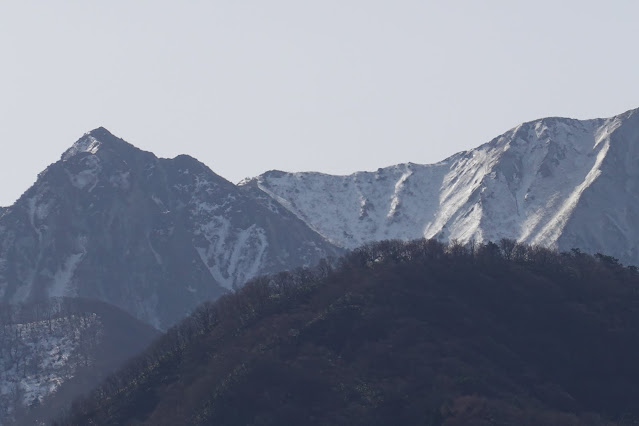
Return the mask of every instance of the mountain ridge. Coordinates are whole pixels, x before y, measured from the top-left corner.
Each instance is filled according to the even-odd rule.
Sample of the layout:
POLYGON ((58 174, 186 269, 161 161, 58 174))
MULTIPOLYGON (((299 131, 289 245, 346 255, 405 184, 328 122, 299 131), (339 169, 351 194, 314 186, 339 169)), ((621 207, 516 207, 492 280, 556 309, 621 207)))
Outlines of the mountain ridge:
POLYGON ((639 264, 639 232, 633 224, 639 221, 639 108, 607 119, 578 120, 563 118, 545 118, 523 123, 473 150, 462 151, 434 164, 403 163, 373 171, 337 176, 315 172, 291 173, 273 170, 234 185, 188 154, 165 159, 135 147, 102 127, 87 132, 38 176, 38 181, 10 207, 0 209, 0 301, 17 302, 41 297, 74 296, 92 297, 116 304, 160 329, 170 326, 201 301, 217 297, 260 274, 316 263, 321 257, 337 255, 371 241, 391 239, 437 238, 444 241, 479 242, 504 238, 566 250, 575 247, 591 252, 606 252, 629 264, 639 264))
POLYGON ((315 263, 323 257, 341 253, 274 201, 237 187, 187 154, 165 160, 133 146, 100 127, 84 135, 62 154, 61 159, 40 173, 37 182, 0 216, 0 301, 15 302, 60 296, 80 296, 94 298, 115 304, 160 329, 169 327, 202 301, 215 298, 259 274, 315 263))
POLYGON ((630 181, 637 171, 639 131, 638 108, 607 119, 578 120, 565 118, 544 118, 524 123, 474 149, 455 154, 437 163, 426 165, 406 163, 379 169, 375 172, 359 172, 342 176, 317 173, 270 171, 240 184, 255 186, 273 197, 333 243, 350 249, 369 241, 397 238, 406 240, 418 237, 483 241, 504 238, 565 249, 579 247, 589 251, 611 252, 630 263, 639 263, 637 251, 630 238, 621 238, 619 234, 635 235, 627 222, 609 211, 598 216, 612 228, 623 222, 622 231, 615 237, 622 243, 615 248, 614 240, 584 231, 584 213, 615 204, 598 202, 597 198, 608 198, 621 193, 615 201, 633 216, 639 212, 636 187, 630 181), (613 180, 627 180, 622 184, 605 184, 606 176, 614 176, 613 180), (588 199, 590 208, 580 207, 588 199))
MULTIPOLYGON (((237 185, 242 185, 252 181, 260 176, 271 174, 294 174, 299 173, 314 174, 338 177, 347 177, 362 173, 374 173, 375 171, 382 170, 404 165, 432 166, 445 162, 454 157, 468 153, 489 144, 500 137, 498 136, 473 148, 459 151, 449 155, 441 160, 430 163, 416 163, 411 161, 396 163, 374 169, 360 170, 344 173, 335 173, 323 172, 318 170, 296 171, 289 171, 278 169, 270 169, 256 176, 244 178, 237 182, 237 185)), ((564 116, 553 116, 543 117, 519 123, 508 130, 505 133, 512 131, 526 125, 534 124, 538 122, 545 121, 588 122, 600 122, 617 118, 622 118, 626 116, 631 116, 639 112, 639 107, 637 107, 607 118, 591 118, 581 119, 564 116)))

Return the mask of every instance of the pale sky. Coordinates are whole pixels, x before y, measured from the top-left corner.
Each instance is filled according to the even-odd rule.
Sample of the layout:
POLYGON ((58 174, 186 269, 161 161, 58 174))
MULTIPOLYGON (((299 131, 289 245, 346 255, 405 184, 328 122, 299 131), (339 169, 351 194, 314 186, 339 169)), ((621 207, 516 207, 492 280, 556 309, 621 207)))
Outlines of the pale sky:
POLYGON ((36 180, 36 175, 86 132, 101 125, 138 147, 166 157, 189 153, 232 182, 273 169, 344 174, 406 162, 433 163, 461 150, 474 148, 522 122, 548 116, 590 118, 611 116, 639 106, 639 56, 637 52, 639 5, 637 1, 548 0, 424 1, 331 0, 125 1, 55 1, 1 0, 0 9, 0 205, 9 205, 36 180))

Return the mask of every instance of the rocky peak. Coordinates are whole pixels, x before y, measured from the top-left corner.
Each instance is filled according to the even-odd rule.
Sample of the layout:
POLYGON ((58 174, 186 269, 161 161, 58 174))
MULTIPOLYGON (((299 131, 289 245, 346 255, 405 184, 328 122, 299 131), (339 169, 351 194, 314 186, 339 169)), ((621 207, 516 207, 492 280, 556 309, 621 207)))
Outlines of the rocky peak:
POLYGON ((67 161, 75 157, 86 153, 94 155, 111 155, 115 154, 121 157, 143 152, 139 149, 120 138, 117 137, 103 127, 99 127, 86 133, 67 150, 61 156, 61 161, 67 161))
POLYGON ((18 302, 51 296, 79 296, 99 299, 116 305, 159 328, 168 328, 202 301, 215 298, 257 275, 316 263, 320 258, 340 252, 305 224, 262 193, 249 193, 214 173, 206 165, 185 154, 172 159, 159 159, 154 154, 140 150, 101 127, 84 135, 38 178, 37 182, 16 202, 15 207, 0 213, 0 302, 18 302))

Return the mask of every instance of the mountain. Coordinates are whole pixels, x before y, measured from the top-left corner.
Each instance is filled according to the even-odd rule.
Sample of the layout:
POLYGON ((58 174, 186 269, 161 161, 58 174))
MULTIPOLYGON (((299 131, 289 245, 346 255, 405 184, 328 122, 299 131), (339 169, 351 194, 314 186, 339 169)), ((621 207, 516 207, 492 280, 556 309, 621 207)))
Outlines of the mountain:
POLYGON ((126 425, 425 425, 557 425, 631 425, 639 421, 639 275, 636 267, 625 268, 609 255, 592 256, 576 250, 566 253, 518 244, 478 244, 473 247, 422 239, 406 243, 395 240, 368 245, 345 256, 337 267, 323 266, 255 279, 233 294, 206 304, 82 401, 75 402, 73 411, 58 420, 59 425, 113 424, 126 425))
POLYGON ((576 247, 591 253, 605 252, 628 264, 639 264, 639 142, 639 109, 612 118, 583 121, 559 118, 549 118, 525 123, 479 147, 431 165, 406 164, 345 176, 271 171, 235 186, 186 154, 168 160, 140 150, 100 128, 86 134, 40 175, 36 183, 12 206, 0 209, 0 301, 15 302, 60 296, 81 296, 111 302, 160 329, 169 328, 203 300, 214 299, 258 275, 316 263, 319 259, 340 254, 367 242, 388 239, 437 238, 446 241, 497 241, 503 238, 565 250, 576 247))
POLYGON ((591 252, 604 252, 617 257, 626 263, 639 264, 639 144, 639 110, 633 110, 612 118, 581 121, 562 118, 547 118, 523 124, 475 149, 457 154, 433 165, 402 164, 370 172, 360 172, 347 176, 335 176, 318 173, 291 173, 272 171, 242 183, 270 195, 332 243, 350 249, 367 242, 386 239, 438 238, 448 241, 497 241, 504 238, 566 250, 575 247, 591 252))
POLYGON ((262 192, 238 187, 217 175, 197 160, 185 155, 163 160, 150 153, 140 150, 100 127, 86 134, 62 155, 61 159, 48 167, 14 205, 0 213, 0 301, 13 303, 59 296, 78 296, 102 300, 120 307, 157 328, 165 329, 181 319, 202 301, 216 298, 256 275, 316 263, 319 259, 342 252, 262 192))
POLYGON ((23 305, 0 305, 0 424, 37 424, 38 419, 45 420, 69 408, 72 401, 95 387, 125 361, 142 351, 160 333, 121 310, 102 302, 80 299, 50 299, 45 302, 40 302, 23 305))

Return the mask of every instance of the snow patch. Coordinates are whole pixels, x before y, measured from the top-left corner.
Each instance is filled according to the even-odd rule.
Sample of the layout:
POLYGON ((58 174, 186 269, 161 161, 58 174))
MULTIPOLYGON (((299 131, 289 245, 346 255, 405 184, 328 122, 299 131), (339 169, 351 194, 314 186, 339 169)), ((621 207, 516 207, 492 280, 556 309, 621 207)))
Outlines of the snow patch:
POLYGON ((87 152, 91 154, 96 154, 100 146, 100 142, 92 136, 85 134, 85 136, 78 141, 62 155, 62 160, 66 161, 72 157, 80 153, 87 152))
POLYGON ((73 296, 74 294, 71 284, 72 279, 76 269, 84 256, 84 253, 77 253, 69 256, 60 269, 53 275, 53 282, 49 290, 49 296, 52 297, 73 296))
POLYGON ((68 256, 61 266, 59 270, 54 273, 52 280, 52 284, 48 289, 50 298, 51 297, 76 296, 75 292, 72 286, 72 281, 76 270, 86 253, 87 237, 85 236, 80 236, 77 241, 76 244, 78 252, 68 256))
POLYGON ((263 264, 265 252, 268 244, 264 230, 254 224, 245 229, 234 228, 229 220, 223 216, 214 216, 211 220, 196 229, 195 235, 203 238, 203 241, 194 241, 196 249, 202 261, 206 266, 214 279, 221 285, 228 289, 232 289, 243 284, 248 280, 258 275, 263 264))

